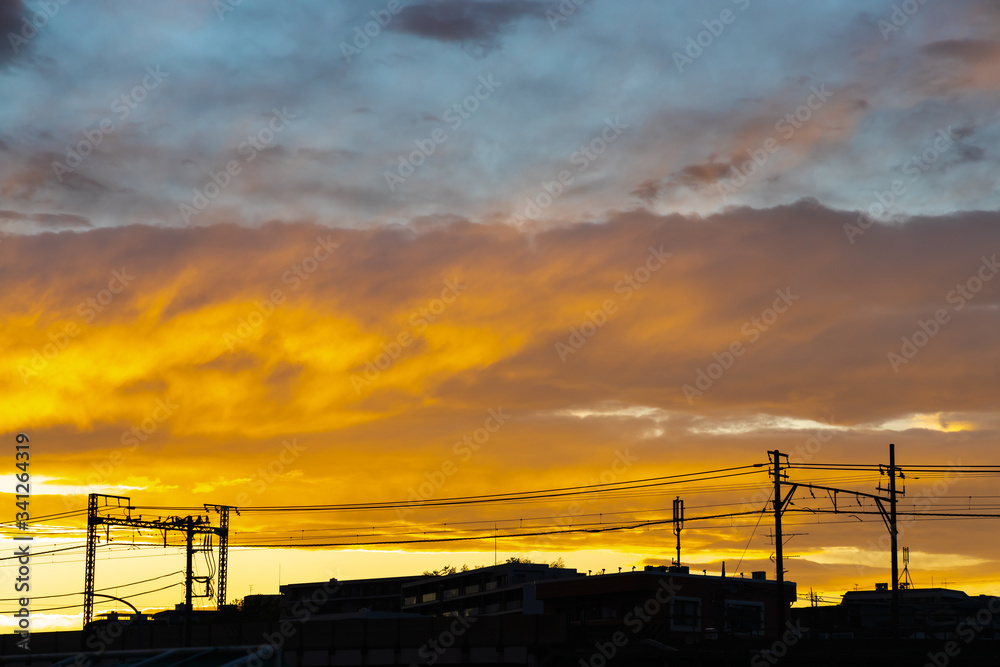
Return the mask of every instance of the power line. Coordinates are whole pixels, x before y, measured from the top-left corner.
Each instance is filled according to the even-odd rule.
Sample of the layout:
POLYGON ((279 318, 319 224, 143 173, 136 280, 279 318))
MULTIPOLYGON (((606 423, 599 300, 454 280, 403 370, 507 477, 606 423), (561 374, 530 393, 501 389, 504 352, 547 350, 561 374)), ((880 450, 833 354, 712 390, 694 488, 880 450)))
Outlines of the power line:
POLYGON ((761 520, 766 512, 768 507, 768 503, 773 496, 773 491, 762 507, 756 523, 750 537, 736 566, 735 570, 738 571, 740 566, 758 527, 761 520))
POLYGON ((47 515, 33 517, 27 520, 18 522, 16 521, 0 522, 0 526, 16 526, 19 524, 31 524, 50 519, 61 518, 68 518, 75 515, 86 515, 86 509, 82 509, 80 510, 73 510, 47 515))
MULTIPOLYGON (((96 589, 98 591, 103 591, 127 587, 152 581, 183 573, 183 570, 164 575, 134 582, 96 589)), ((31 600, 65 597, 79 595, 83 595, 82 591, 73 593, 68 593, 39 596, 35 595, 31 596, 31 600)), ((0 602, 13 601, 17 601, 21 598, 0 598, 0 602)))
MULTIPOLYGON (((39 552, 33 552, 29 555, 33 557, 72 550, 85 548, 85 545, 67 547, 39 552)), ((0 558, 0 561, 8 560, 12 560, 22 557, 17 555, 0 558)))
MULTIPOLYGON (((499 534, 492 532, 483 535, 460 537, 436 538, 413 540, 379 541, 336 543, 317 543, 288 545, 268 544, 248 544, 238 545, 247 548, 311 548, 331 546, 348 547, 362 545, 404 544, 421 543, 463 541, 503 538, 528 537, 577 533, 599 533, 626 530, 671 523, 672 519, 638 522, 628 525, 611 526, 600 528, 577 528, 558 531, 542 531, 536 532, 499 534)), ((689 518, 685 521, 693 521, 723 518, 756 514, 757 510, 752 511, 729 513, 689 518)))
MULTIPOLYGON (((130 595, 130 597, 134 598, 149 594, 158 592, 178 586, 183 585, 182 581, 159 588, 130 595)), ((81 604, 39 609, 30 609, 33 613, 80 608, 85 605, 81 604)), ((0 614, 14 614, 19 610, 10 610, 8 611, 0 611, 0 614)), ((95 604, 110 602, 113 600, 104 600, 102 601, 95 601, 95 604)), ((76 593, 76 595, 81 595, 84 593, 76 593)))
MULTIPOLYGON (((603 493, 734 477, 765 472, 756 465, 745 465, 721 469, 680 474, 620 482, 615 482, 529 491, 423 500, 419 502, 411 501, 387 501, 383 502, 249 507, 239 507, 240 513, 334 511, 393 509, 401 507, 428 507, 462 505, 537 499, 544 499, 584 494, 603 493), (732 473, 738 469, 746 472, 732 473)), ((192 508, 137 506, 133 509, 185 511, 192 508)))

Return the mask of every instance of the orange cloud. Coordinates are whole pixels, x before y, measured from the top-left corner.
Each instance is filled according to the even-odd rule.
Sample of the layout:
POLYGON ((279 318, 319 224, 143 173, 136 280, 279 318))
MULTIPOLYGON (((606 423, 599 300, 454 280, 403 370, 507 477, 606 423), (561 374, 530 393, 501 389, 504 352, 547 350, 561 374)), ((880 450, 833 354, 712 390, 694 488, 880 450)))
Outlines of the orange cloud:
MULTIPOLYGON (((883 462, 886 442, 899 444, 902 462, 988 462, 997 425, 993 396, 998 291, 980 272, 1000 240, 994 214, 980 213, 872 227, 851 244, 843 228, 857 217, 806 203, 764 211, 737 210, 702 220, 634 211, 604 223, 538 232, 531 241, 505 226, 478 226, 459 221, 414 231, 392 228, 335 231, 306 224, 172 229, 137 227, 7 238, 1 246, 0 339, 5 400, 0 406, 0 431, 30 431, 38 452, 38 512, 82 507, 85 493, 123 490, 142 506, 185 507, 215 501, 254 509, 273 505, 432 499, 628 480, 760 462, 774 447, 819 461, 883 462), (942 307, 950 318, 897 372, 886 358, 942 307), (981 281, 960 310, 947 296, 976 275, 981 281), (712 381, 693 399, 683 391, 703 374, 712 381), (817 452, 804 445, 831 422, 817 452), (490 410, 511 416, 494 430, 490 410), (780 313, 777 293, 797 295, 780 313)), ((615 495, 465 508, 239 517, 240 543, 383 542, 507 531, 596 526, 669 517, 669 499, 681 494, 694 515, 762 508, 770 484, 762 468, 750 476, 615 495)), ((627 531, 505 538, 500 547, 510 553, 569 552, 586 564, 599 552, 624 564, 662 561, 673 547, 669 526, 654 525, 627 531)), ((881 534, 873 521, 862 530, 841 522, 810 526, 793 576, 840 587, 852 578, 885 578, 875 566, 856 573, 845 554, 881 534)), ((693 563, 734 562, 746 547, 755 516, 692 523, 685 546, 693 563)), ((967 539, 976 524, 915 523, 910 544, 936 570, 945 552, 938 536, 967 539)), ((963 551, 969 559, 948 576, 989 571, 993 538, 985 537, 963 551)), ((488 550, 493 544, 483 541, 368 547, 392 550, 488 550)), ((966 478, 945 495, 976 495, 988 487, 966 478)), ((770 552, 758 538, 746 561, 762 570, 770 552)), ((870 475, 832 480, 871 492, 879 479, 870 475)), ((936 482, 911 480, 913 493, 936 482)))

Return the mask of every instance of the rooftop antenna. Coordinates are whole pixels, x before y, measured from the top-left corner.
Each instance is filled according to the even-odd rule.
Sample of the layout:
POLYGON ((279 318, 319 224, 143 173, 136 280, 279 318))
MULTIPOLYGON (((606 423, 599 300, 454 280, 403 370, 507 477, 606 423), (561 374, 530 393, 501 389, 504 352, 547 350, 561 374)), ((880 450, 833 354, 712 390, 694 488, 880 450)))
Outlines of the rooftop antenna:
POLYGON ((673 528, 676 538, 676 556, 675 565, 681 565, 681 544, 680 537, 684 522, 684 502, 677 495, 673 502, 673 528))
POLYGON ((900 576, 901 580, 899 584, 899 589, 913 589, 913 582, 909 572, 908 573, 909 554, 909 550, 908 546, 904 546, 902 549, 904 567, 900 576))

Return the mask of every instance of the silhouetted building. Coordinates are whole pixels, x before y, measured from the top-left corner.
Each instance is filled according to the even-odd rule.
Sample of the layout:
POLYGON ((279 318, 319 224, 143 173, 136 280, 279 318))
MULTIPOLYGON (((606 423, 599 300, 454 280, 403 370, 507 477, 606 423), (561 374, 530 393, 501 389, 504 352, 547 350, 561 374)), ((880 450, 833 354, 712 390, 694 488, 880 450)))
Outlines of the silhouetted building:
MULTIPOLYGON (((902 636, 917 639, 955 639, 966 628, 972 629, 977 639, 1000 639, 1000 598, 989 596, 969 596, 963 591, 939 588, 910 588, 900 590, 900 632, 902 636)), ((887 585, 881 584, 875 590, 846 592, 839 605, 833 605, 795 609, 794 615, 811 629, 811 634, 815 636, 864 637, 888 635, 891 629, 891 593, 887 585)))
POLYGON ((402 610, 427 615, 445 615, 478 616, 506 614, 541 614, 544 606, 535 598, 535 583, 551 580, 575 579, 582 576, 575 569, 551 567, 547 564, 525 563, 504 563, 498 565, 457 572, 453 574, 424 578, 404 585, 402 610))
MULTIPOLYGON (((690 574, 688 567, 670 567, 646 567, 643 571, 583 577, 564 581, 540 582, 536 584, 536 597, 544 603, 545 614, 565 614, 576 623, 591 625, 627 625, 637 630, 654 623, 673 634, 710 638, 729 637, 758 637, 777 626, 777 582, 760 577, 750 578, 690 574)), ((796 598, 796 585, 792 582, 784 582, 786 610, 796 598)))
POLYGON ((282 617, 301 616, 302 610, 308 611, 313 617, 332 614, 351 614, 367 612, 397 613, 401 611, 403 595, 402 588, 404 584, 427 578, 423 575, 409 576, 360 579, 339 581, 335 578, 324 582, 289 584, 279 587, 282 595, 281 612, 282 617))

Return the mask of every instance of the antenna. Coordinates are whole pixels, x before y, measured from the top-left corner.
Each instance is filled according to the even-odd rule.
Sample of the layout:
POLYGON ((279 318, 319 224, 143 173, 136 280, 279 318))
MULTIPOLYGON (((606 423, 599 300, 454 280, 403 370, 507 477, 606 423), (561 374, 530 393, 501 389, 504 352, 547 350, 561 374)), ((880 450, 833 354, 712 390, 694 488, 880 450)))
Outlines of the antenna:
POLYGON ((680 535, 683 528, 684 520, 684 502, 677 495, 673 502, 673 528, 676 538, 676 557, 675 564, 679 566, 681 563, 681 546, 680 535))
POLYGON ((903 560, 904 566, 900 576, 899 589, 913 589, 913 582, 908 571, 908 564, 910 560, 909 553, 909 547, 907 546, 902 547, 903 560))

